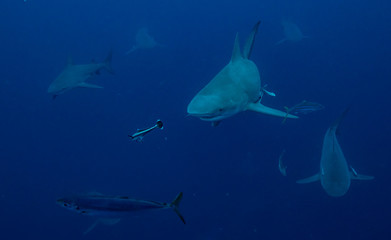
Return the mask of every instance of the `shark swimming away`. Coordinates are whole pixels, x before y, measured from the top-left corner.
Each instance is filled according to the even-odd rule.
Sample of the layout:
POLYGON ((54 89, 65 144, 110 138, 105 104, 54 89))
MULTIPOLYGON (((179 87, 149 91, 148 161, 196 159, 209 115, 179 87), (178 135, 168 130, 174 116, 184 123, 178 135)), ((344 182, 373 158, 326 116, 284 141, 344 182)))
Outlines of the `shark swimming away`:
POLYGON ((53 100, 59 95, 65 92, 78 87, 91 88, 103 88, 103 87, 85 82, 95 76, 100 74, 100 69, 106 69, 110 73, 114 73, 111 66, 112 54, 111 50, 104 62, 99 63, 95 63, 75 65, 71 59, 68 59, 68 63, 64 70, 60 73, 58 77, 51 83, 48 89, 48 93, 53 95, 53 100))
POLYGON ((320 173, 317 174, 311 177, 296 181, 300 184, 308 183, 320 180, 322 186, 328 195, 335 197, 339 197, 344 195, 348 190, 350 186, 351 180, 371 180, 375 178, 372 176, 367 176, 358 174, 351 166, 349 167, 337 139, 336 134, 338 130, 339 124, 349 110, 348 107, 342 114, 328 129, 324 137, 321 157, 320 166, 320 173))
POLYGON ((124 54, 127 55, 139 49, 148 49, 153 48, 159 46, 163 46, 163 45, 155 41, 155 39, 151 36, 150 35, 147 28, 142 28, 136 33, 135 44, 131 49, 124 54))
POLYGON ((137 211, 141 211, 165 209, 172 209, 179 217, 184 224, 186 223, 178 208, 183 195, 181 191, 171 203, 163 203, 152 201, 140 200, 131 198, 124 196, 108 196, 97 194, 73 196, 58 199, 56 203, 65 208, 78 213, 82 215, 91 216, 111 218, 116 218, 130 215, 137 211))
POLYGON ((230 61, 204 88, 199 91, 189 104, 187 108, 188 115, 200 118, 201 120, 212 121, 212 125, 216 126, 220 121, 243 111, 249 110, 261 113, 281 117, 296 118, 298 117, 291 114, 287 114, 282 111, 267 107, 261 104, 262 97, 265 93, 270 95, 274 94, 264 90, 261 86, 261 78, 257 67, 253 61, 249 60, 253 46, 254 41, 260 22, 257 22, 253 28, 249 36, 242 52, 240 51, 238 33, 236 36, 232 56, 230 61))
POLYGON ((308 38, 308 36, 303 35, 303 34, 299 27, 294 23, 289 21, 283 20, 281 23, 283 27, 284 36, 286 36, 281 40, 276 43, 276 45, 277 45, 281 44, 287 41, 294 42, 298 42, 305 38, 308 38))

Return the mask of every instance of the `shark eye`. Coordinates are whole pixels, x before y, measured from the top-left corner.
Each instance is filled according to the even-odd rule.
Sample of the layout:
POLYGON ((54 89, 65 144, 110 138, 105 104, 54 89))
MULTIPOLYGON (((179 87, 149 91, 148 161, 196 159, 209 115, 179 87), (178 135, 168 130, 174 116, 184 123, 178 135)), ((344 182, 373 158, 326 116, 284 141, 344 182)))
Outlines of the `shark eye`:
POLYGON ((221 108, 217 110, 220 112, 222 112, 224 110, 221 108))
POLYGON ((66 207, 69 205, 65 203, 63 204, 65 208, 66 207))

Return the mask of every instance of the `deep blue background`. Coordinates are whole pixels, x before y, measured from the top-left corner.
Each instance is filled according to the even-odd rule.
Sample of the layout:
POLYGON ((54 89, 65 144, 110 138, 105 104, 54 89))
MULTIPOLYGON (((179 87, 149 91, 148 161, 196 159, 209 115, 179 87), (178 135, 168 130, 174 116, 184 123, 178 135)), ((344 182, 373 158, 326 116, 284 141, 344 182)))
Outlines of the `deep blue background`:
POLYGON ((32 1, 1 0, 0 5, 0 70, 0 239, 7 239, 248 239, 387 239, 390 235, 390 137, 391 41, 391 5, 385 1, 292 1, 288 0, 196 1, 120 1, 104 0, 32 1), (282 125, 280 119, 251 112, 242 113, 224 121, 216 128, 210 127, 210 123, 186 116, 186 106, 194 95, 229 61, 235 33, 239 32, 242 44, 256 20, 262 20, 251 58, 262 72, 263 80, 278 97, 264 97, 265 105, 278 108, 294 105, 304 99, 319 102, 327 107, 323 110, 282 125), (101 226, 85 236, 81 234, 94 220, 59 208, 55 203, 56 198, 76 193, 100 192, 106 194, 131 196, 165 202, 171 201, 179 191, 185 192, 181 210, 189 224, 184 226, 173 212, 168 211, 140 214, 124 219, 113 227, 101 226), (353 107, 341 126, 340 143, 348 161, 358 172, 376 176, 374 181, 353 181, 348 193, 340 198, 329 198, 318 183, 298 186, 294 180, 315 174, 318 170, 323 135, 329 125, 350 103, 353 107), (46 92, 48 86, 64 67, 68 56, 72 56, 75 63, 87 63, 92 59, 103 60, 112 48, 115 76, 105 72, 90 82, 104 86, 104 90, 76 89, 59 96, 54 102, 46 92), (133 45, 135 32, 142 27, 148 27, 151 35, 165 47, 137 51, 130 55, 123 55, 133 45), (274 44, 283 37, 280 20, 287 17, 297 24, 309 38, 297 43, 274 44), (129 141, 127 135, 137 128, 148 127, 159 118, 165 122, 165 128, 147 136, 142 144, 129 141), (278 155, 285 147, 288 178, 281 177, 277 167, 278 155))

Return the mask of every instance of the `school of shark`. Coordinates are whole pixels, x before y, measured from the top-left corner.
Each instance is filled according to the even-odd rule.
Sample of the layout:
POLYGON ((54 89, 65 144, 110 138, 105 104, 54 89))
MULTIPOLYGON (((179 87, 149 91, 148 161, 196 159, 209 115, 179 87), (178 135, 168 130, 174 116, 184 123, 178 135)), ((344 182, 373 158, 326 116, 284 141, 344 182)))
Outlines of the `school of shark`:
MULTIPOLYGON (((272 116, 283 124, 287 121, 300 121, 299 117, 311 113, 316 112, 325 108, 322 104, 305 100, 290 107, 281 106, 281 110, 265 106, 262 102, 263 97, 276 97, 275 93, 267 90, 260 73, 261 68, 250 59, 258 30, 261 25, 260 20, 254 25, 242 48, 240 45, 238 33, 234 39, 231 57, 226 65, 221 69, 216 69, 216 75, 201 89, 196 93, 187 106, 187 115, 208 122, 214 127, 220 125, 221 121, 246 111, 272 116)), ((88 233, 99 224, 112 225, 118 223, 121 218, 131 216, 136 212, 144 212, 162 210, 171 210, 176 213, 182 223, 186 223, 185 219, 179 211, 179 206, 184 194, 179 190, 179 194, 169 203, 146 200, 125 196, 114 196, 95 193, 87 194, 79 194, 58 198, 57 205, 83 216, 93 216, 96 220, 93 225, 84 232, 88 233)), ((338 141, 337 134, 341 121, 348 114, 348 107, 327 129, 323 139, 323 144, 320 156, 320 167, 318 173, 308 178, 295 181, 299 184, 309 183, 319 181, 327 195, 334 197, 341 197, 347 194, 352 180, 373 180, 374 176, 361 175, 349 164, 338 141)), ((101 70, 114 74, 111 64, 112 52, 109 52, 104 61, 84 64, 75 64, 70 57, 65 67, 48 87, 48 93, 52 96, 53 100, 59 96, 75 88, 102 89, 103 87, 87 82, 98 76, 101 70)), ((163 46, 150 36, 147 28, 141 28, 136 35, 134 44, 129 51, 124 51, 126 55, 152 48, 163 46)), ((299 27, 291 21, 283 20, 282 24, 284 37, 274 44, 277 46, 283 44, 298 42, 310 37, 303 34, 299 27)), ((137 130, 133 133, 128 134, 130 140, 137 142, 145 142, 146 135, 158 133, 155 129, 163 129, 163 121, 158 119, 154 125, 137 130)), ((289 154, 284 148, 278 159, 278 168, 283 177, 288 175, 285 159, 289 158, 289 154)))

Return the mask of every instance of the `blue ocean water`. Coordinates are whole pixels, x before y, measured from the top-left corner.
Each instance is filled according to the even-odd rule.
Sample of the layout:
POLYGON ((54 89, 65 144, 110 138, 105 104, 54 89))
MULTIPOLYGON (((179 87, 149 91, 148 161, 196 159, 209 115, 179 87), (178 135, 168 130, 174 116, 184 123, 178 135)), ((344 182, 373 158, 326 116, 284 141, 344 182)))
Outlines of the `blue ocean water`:
POLYGON ((281 0, 205 1, 146 1, 70 0, 66 1, 4 0, 0 2, 1 59, 0 98, 0 233, 2 239, 190 239, 198 240, 239 239, 388 239, 391 233, 389 223, 391 194, 389 185, 390 153, 390 123, 391 35, 391 4, 386 1, 295 1, 281 0), (252 112, 244 112, 225 120, 217 127, 211 127, 209 122, 186 116, 186 108, 191 99, 229 61, 236 31, 243 44, 254 23, 262 20, 251 57, 256 63, 269 90, 276 92, 276 98, 265 96, 262 103, 280 109, 307 100, 321 103, 326 108, 281 125, 281 119, 252 112), (78 215, 56 205, 56 198, 73 194, 95 192, 111 195, 125 195, 154 201, 169 202, 182 190, 184 194, 180 209, 188 223, 184 226, 172 211, 139 213, 124 219, 114 226, 99 226, 85 236, 83 232, 94 222, 93 218, 78 215), (339 199, 328 196, 319 184, 297 185, 295 180, 315 174, 318 170, 323 137, 327 128, 348 105, 353 106, 341 125, 339 140, 348 162, 360 173, 376 176, 373 181, 353 181, 347 194, 339 199), (65 93, 54 100, 47 92, 47 88, 65 66, 70 55, 76 64, 103 60, 112 48, 114 76, 104 71, 89 82, 103 86, 103 90, 78 88, 65 93), (151 35, 164 46, 123 54, 132 47, 137 30, 147 26, 151 35), (297 24, 308 37, 299 42, 274 45, 284 37, 280 19, 289 19, 297 24), (164 131, 157 130, 147 136, 142 143, 131 142, 127 136, 138 128, 149 127, 159 118, 165 122, 164 131), (278 170, 278 156, 284 148, 288 177, 282 177, 278 170))

